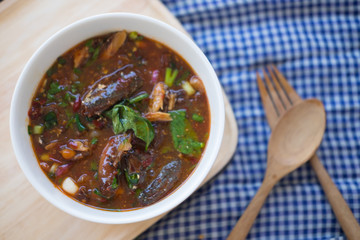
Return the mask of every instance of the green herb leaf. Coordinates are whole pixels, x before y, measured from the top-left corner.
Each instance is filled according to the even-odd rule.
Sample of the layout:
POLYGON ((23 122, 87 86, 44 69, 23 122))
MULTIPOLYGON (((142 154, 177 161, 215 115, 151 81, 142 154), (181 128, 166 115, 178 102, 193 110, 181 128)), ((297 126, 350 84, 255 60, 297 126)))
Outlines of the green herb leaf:
POLYGON ((93 56, 92 57, 92 61, 94 61, 98 58, 100 51, 100 47, 97 47, 94 52, 93 56))
POLYGON ((33 131, 32 127, 29 125, 28 126, 28 134, 31 135, 32 135, 33 131))
POLYGON ((48 113, 44 116, 45 125, 46 129, 50 129, 58 124, 57 120, 57 116, 56 116, 55 112, 52 111, 48 113))
POLYGON ((93 54, 90 60, 86 63, 86 67, 90 66, 98 57, 100 52, 100 46, 96 48, 93 52, 93 54))
MULTIPOLYGON (((80 88, 81 88, 83 84, 79 81, 75 81, 71 86, 71 91, 73 94, 77 93, 80 88)), ((72 96, 72 97, 76 98, 73 96, 72 96)))
POLYGON ((186 127, 185 123, 186 115, 186 111, 184 110, 179 110, 175 111, 171 111, 169 112, 171 116, 172 120, 170 124, 170 128, 174 145, 176 149, 179 145, 179 142, 181 137, 183 138, 185 134, 185 127, 186 127))
POLYGON ((135 173, 129 174, 127 170, 125 170, 125 177, 127 181, 129 188, 131 189, 135 188, 133 187, 138 184, 140 177, 141 176, 137 173, 135 173))
POLYGON ((196 141, 190 138, 186 138, 179 141, 179 142, 178 148, 177 146, 178 151, 184 154, 191 155, 198 155, 200 152, 201 154, 201 150, 204 146, 204 143, 196 141))
POLYGON ((54 95, 62 91, 62 86, 60 86, 60 84, 56 82, 52 82, 49 87, 48 91, 47 92, 47 99, 49 100, 53 100, 55 99, 54 95))
POLYGON ((48 77, 51 77, 57 70, 58 69, 54 66, 50 68, 49 68, 46 73, 48 77))
POLYGON ((92 161, 90 165, 90 169, 93 171, 97 171, 98 169, 97 162, 96 161, 92 161))
POLYGON ((93 139, 92 137, 91 144, 94 145, 98 142, 98 140, 95 136, 93 139))
POLYGON ((113 130, 115 134, 117 134, 121 133, 125 131, 125 129, 122 124, 120 120, 119 113, 119 107, 114 107, 111 112, 111 116, 113 125, 113 130))
POLYGON ((57 59, 57 60, 60 65, 62 65, 62 66, 66 64, 66 59, 61 56, 57 59))
POLYGON ((93 43, 93 39, 90 39, 86 41, 85 46, 90 47, 91 47, 93 43))
POLYGON ((75 120, 75 123, 79 131, 81 132, 87 129, 86 128, 84 125, 83 126, 80 120, 79 114, 75 114, 74 116, 75 120))
POLYGON ((115 189, 118 188, 119 184, 118 186, 117 178, 115 177, 114 176, 111 187, 113 188, 111 189, 115 189))
POLYGON ((93 193, 105 199, 109 199, 109 198, 105 196, 96 188, 94 188, 93 191, 93 193))
POLYGON ((179 152, 189 155, 196 156, 201 155, 201 150, 204 146, 205 143, 199 142, 196 134, 192 127, 190 121, 186 117, 186 110, 177 110, 169 112, 173 120, 170 124, 170 128, 175 149, 176 148, 179 152))
POLYGON ((183 82, 181 81, 185 81, 188 77, 190 75, 190 71, 185 71, 180 77, 175 80, 175 85, 178 86, 183 82))
POLYGON ((65 127, 66 129, 71 126, 72 128, 72 124, 75 123, 75 117, 73 116, 71 116, 67 114, 69 119, 68 122, 67 122, 65 127))
POLYGON ((117 134, 124 132, 130 129, 133 130, 136 137, 142 139, 146 144, 146 150, 154 138, 154 130, 152 125, 150 121, 143 117, 137 112, 131 108, 122 104, 118 104, 113 107, 112 111, 112 115, 113 129, 114 133, 117 134))
POLYGON ((68 92, 66 92, 63 98, 65 102, 69 103, 73 100, 77 98, 76 97, 70 93, 68 92))
POLYGON ((80 75, 82 73, 81 69, 77 68, 74 68, 73 71, 76 75, 80 75))
POLYGON ((67 107, 68 105, 69 104, 65 102, 61 102, 60 101, 59 106, 63 107, 67 107))
POLYGON ((136 189, 135 193, 138 198, 139 196, 143 190, 139 188, 137 189, 136 189))
POLYGON ((204 119, 201 115, 195 113, 192 115, 192 119, 195 121, 200 122, 202 123, 204 120, 204 119))
POLYGON ((138 102, 150 96, 149 95, 148 93, 144 93, 142 94, 141 94, 137 96, 130 99, 129 102, 131 104, 138 102))

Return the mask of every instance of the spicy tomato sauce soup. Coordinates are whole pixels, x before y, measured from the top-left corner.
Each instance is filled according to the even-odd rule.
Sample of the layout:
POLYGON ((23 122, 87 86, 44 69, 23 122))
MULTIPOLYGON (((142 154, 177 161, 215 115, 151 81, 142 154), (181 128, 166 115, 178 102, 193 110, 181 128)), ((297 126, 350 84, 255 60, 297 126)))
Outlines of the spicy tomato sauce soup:
POLYGON ((28 129, 36 156, 43 171, 56 186, 70 197, 90 206, 111 210, 122 210, 143 207, 154 203, 174 191, 191 173, 200 159, 209 135, 210 121, 210 112, 204 85, 187 63, 173 51, 160 43, 133 32, 120 31, 92 38, 80 43, 59 57, 47 71, 43 77, 35 93, 28 113, 30 121, 28 129))

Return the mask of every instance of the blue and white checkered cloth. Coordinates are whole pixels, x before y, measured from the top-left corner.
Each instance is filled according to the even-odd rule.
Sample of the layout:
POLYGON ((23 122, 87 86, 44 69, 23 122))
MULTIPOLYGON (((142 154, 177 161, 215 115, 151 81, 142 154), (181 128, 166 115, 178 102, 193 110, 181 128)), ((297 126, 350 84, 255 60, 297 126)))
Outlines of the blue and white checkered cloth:
MULTIPOLYGON (((195 193, 186 201, 140 236, 139 239, 225 239, 255 194, 262 181, 266 166, 267 144, 270 132, 263 110, 255 79, 255 72, 270 63, 276 64, 302 98, 316 97, 324 102, 327 114, 327 130, 317 154, 358 220, 360 222, 360 2, 356 0, 309 0, 303 1, 275 0, 271 1, 259 0, 163 0, 164 3, 180 21, 209 59, 216 71, 234 110, 239 131, 239 140, 236 152, 230 164, 215 178, 195 193)), ((346 239, 336 219, 311 167, 307 163, 278 183, 270 194, 257 219, 247 239, 346 239)))

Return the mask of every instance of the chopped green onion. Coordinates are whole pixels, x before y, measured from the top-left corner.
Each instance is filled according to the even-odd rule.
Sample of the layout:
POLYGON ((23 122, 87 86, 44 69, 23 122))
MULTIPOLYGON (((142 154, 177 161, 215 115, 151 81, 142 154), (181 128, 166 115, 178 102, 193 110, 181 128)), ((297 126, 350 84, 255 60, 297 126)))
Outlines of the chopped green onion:
POLYGON ((192 95, 196 92, 195 90, 188 81, 186 81, 182 83, 182 87, 189 96, 192 95))
POLYGON ((145 93, 141 94, 137 96, 130 99, 129 102, 131 104, 138 102, 148 97, 149 95, 148 93, 145 93))
POLYGON ((195 113, 192 115, 192 119, 195 121, 199 122, 203 122, 204 120, 204 118, 200 115, 195 113))
POLYGON ((135 31, 133 31, 129 33, 129 38, 132 40, 136 40, 138 36, 138 33, 135 31))
POLYGON ((86 127, 83 125, 82 124, 80 120, 79 114, 75 114, 75 122, 77 127, 80 132, 84 131, 85 129, 86 131, 86 127))
POLYGON ((131 32, 130 32, 128 36, 131 40, 135 41, 139 41, 143 40, 144 37, 141 35, 140 35, 135 31, 131 32))
POLYGON ((44 130, 44 126, 42 125, 35 125, 33 128, 33 134, 42 134, 44 130))
POLYGON ((174 70, 170 68, 166 68, 165 77, 165 84, 170 87, 172 86, 178 73, 178 70, 176 69, 174 70))
POLYGON ((93 139, 92 137, 91 144, 93 145, 97 143, 98 141, 98 140, 95 136, 93 139))

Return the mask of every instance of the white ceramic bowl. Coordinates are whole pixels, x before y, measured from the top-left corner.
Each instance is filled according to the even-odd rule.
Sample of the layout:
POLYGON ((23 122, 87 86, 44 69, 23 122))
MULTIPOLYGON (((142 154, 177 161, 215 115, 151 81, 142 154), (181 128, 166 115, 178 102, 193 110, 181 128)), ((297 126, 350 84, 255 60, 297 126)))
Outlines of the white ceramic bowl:
POLYGON ((160 21, 140 15, 125 13, 111 13, 90 17, 71 24, 55 34, 42 45, 33 55, 24 68, 17 83, 12 100, 10 116, 10 128, 13 147, 18 161, 21 168, 30 182, 41 195, 55 206, 72 215, 92 222, 119 224, 136 222, 152 218, 170 210, 177 206, 196 190, 209 172, 216 158, 222 141, 224 125, 224 106, 221 88, 214 70, 203 53, 189 37, 176 29, 160 21), (182 185, 174 192, 165 198, 150 206, 136 210, 120 212, 105 211, 86 206, 69 198, 54 186, 42 171, 34 154, 27 130, 27 126, 29 121, 27 113, 30 106, 31 100, 40 80, 46 71, 59 56, 83 40, 112 31, 117 31, 122 29, 139 32, 143 35, 156 40, 170 47, 182 56, 202 79, 206 88, 210 106, 211 116, 211 125, 209 139, 203 156, 196 169, 182 185))

